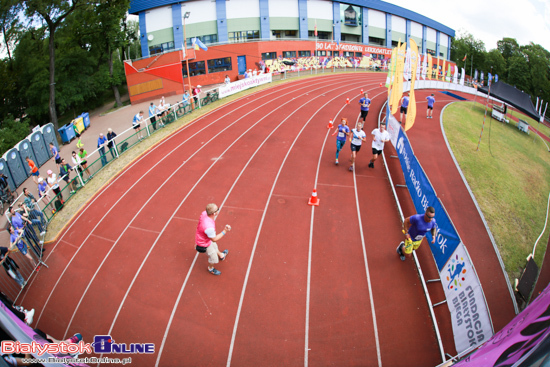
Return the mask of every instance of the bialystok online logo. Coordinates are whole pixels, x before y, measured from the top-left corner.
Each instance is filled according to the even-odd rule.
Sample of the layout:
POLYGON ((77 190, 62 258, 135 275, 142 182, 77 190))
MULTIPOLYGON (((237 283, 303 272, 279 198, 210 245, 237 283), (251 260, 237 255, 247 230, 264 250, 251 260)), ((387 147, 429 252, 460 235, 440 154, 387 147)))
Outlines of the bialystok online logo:
POLYGON ((1 342, 1 352, 5 354, 17 353, 18 354, 25 354, 29 353, 37 356, 41 356, 47 353, 52 355, 67 354, 81 354, 85 353, 106 354, 114 353, 121 354, 151 354, 155 352, 154 343, 132 343, 128 344, 120 343, 116 343, 110 335, 96 335, 92 344, 81 341, 75 344, 65 342, 41 344, 35 341, 28 343, 22 343, 18 341, 11 341, 5 340, 1 342))

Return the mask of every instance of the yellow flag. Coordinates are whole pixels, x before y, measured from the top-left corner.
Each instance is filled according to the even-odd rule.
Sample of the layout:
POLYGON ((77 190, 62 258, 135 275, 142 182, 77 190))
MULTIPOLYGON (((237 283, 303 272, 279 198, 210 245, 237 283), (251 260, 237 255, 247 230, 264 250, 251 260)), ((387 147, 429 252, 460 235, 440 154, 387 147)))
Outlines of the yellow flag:
POLYGON ((432 58, 431 54, 429 54, 427 55, 428 61, 428 68, 427 66, 428 79, 431 80, 432 78, 433 69, 432 58))
POLYGON ((402 96, 403 90, 403 83, 404 65, 406 53, 406 43, 401 44, 400 39, 397 48, 396 69, 395 78, 392 90, 392 104, 391 102, 392 110, 392 114, 395 114, 397 111, 399 106, 399 102, 402 96))
POLYGON ((443 59, 442 76, 442 81, 446 81, 446 59, 443 59))
POLYGON ((416 113, 415 91, 414 89, 416 77, 417 70, 416 66, 419 58, 418 49, 416 42, 411 38, 410 40, 409 38, 410 50, 411 80, 410 82, 409 103, 405 125, 405 131, 409 130, 413 125, 415 121, 416 113))

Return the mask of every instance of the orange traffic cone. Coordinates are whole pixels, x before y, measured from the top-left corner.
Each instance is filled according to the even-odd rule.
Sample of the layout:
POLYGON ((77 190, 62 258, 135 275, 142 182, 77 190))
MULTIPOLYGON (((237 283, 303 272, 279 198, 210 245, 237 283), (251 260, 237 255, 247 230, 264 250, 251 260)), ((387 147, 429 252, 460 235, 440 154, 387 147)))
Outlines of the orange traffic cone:
POLYGON ((328 129, 332 129, 333 127, 333 123, 332 119, 330 119, 328 124, 327 127, 328 129))
POLYGON ((360 94, 364 94, 364 92, 363 88, 361 88, 360 93, 360 94))
POLYGON ((348 104, 349 106, 350 102, 349 97, 348 99, 347 97, 346 104, 348 104))
POLYGON ((309 205, 314 206, 318 206, 320 202, 320 199, 318 199, 316 189, 313 189, 312 195, 308 202, 309 205))

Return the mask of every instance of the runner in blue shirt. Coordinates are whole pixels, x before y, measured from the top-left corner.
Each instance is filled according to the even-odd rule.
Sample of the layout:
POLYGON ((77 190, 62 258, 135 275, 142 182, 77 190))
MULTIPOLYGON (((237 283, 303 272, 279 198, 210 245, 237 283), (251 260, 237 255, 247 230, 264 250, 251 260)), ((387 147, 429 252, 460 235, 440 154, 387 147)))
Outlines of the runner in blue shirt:
POLYGON ((409 93, 405 93, 405 95, 401 98, 400 105, 400 123, 402 123, 403 113, 405 116, 405 120, 407 117, 407 111, 409 103, 409 93))
POLYGON ((410 256, 413 250, 417 250, 421 243, 427 232, 430 231, 432 235, 432 244, 434 243, 437 235, 437 226, 435 218, 435 209, 431 206, 426 208, 425 214, 417 214, 406 218, 403 224, 403 230, 407 239, 399 244, 397 248, 397 252, 403 262, 406 260, 406 256, 410 256))
POLYGON ((435 99, 434 94, 432 94, 426 98, 428 102, 427 109, 427 118, 433 118, 433 108, 435 101, 435 99))
POLYGON ((335 163, 336 165, 340 162, 338 160, 339 154, 341 150, 345 144, 348 134, 349 135, 350 131, 348 126, 347 125, 347 121, 346 117, 341 119, 341 124, 338 125, 338 129, 332 134, 333 137, 336 133, 337 134, 336 147, 336 158, 335 163))
POLYGON ((363 120, 364 123, 368 114, 371 101, 368 97, 368 93, 364 93, 364 97, 359 100, 359 104, 361 105, 361 117, 363 120))

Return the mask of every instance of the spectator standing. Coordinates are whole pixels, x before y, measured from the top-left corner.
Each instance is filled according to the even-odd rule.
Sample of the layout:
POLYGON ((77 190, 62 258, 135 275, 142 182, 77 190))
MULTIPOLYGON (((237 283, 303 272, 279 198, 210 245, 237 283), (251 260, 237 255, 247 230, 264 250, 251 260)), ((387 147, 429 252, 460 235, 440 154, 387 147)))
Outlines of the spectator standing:
POLYGON ((349 168, 350 171, 353 171, 356 155, 361 148, 362 142, 366 141, 366 135, 362 128, 363 126, 361 122, 359 122, 354 129, 351 130, 350 146, 351 148, 351 165, 349 168))
POLYGON ((113 159, 117 158, 116 157, 116 154, 114 146, 116 144, 115 140, 114 140, 117 135, 116 134, 111 128, 108 128, 107 138, 108 142, 107 143, 107 147, 108 147, 113 159))
POLYGON ((50 203, 51 199, 48 193, 49 186, 46 182, 42 177, 38 177, 38 194, 40 199, 44 198, 45 202, 46 200, 48 201, 44 203, 46 204, 50 203))
POLYGON ((71 181, 70 177, 70 173, 73 169, 66 161, 63 157, 60 167, 60 171, 59 174, 62 179, 66 182, 66 185, 70 187, 70 193, 73 194, 76 192, 76 185, 74 181, 75 180, 71 181))
POLYGON ((23 233, 23 229, 17 229, 13 224, 9 226, 10 240, 10 249, 17 248, 23 256, 25 256, 32 263, 33 267, 37 265, 35 261, 27 250, 27 246, 21 238, 21 234, 23 233))
POLYGON ((336 157, 335 164, 338 165, 339 161, 339 154, 341 150, 345 144, 347 138, 350 132, 349 128, 347 125, 347 119, 342 117, 340 125, 339 123, 337 130, 331 135, 339 134, 337 135, 336 144, 336 157))
POLYGON ((91 175, 88 168, 87 167, 87 152, 84 148, 80 148, 78 153, 77 153, 81 161, 81 167, 85 170, 89 177, 89 179, 93 178, 93 175, 91 175))
POLYGON ((371 101, 372 100, 368 98, 368 93, 364 93, 364 97, 359 100, 360 107, 361 111, 361 118, 363 119, 363 123, 364 123, 368 114, 371 101))
POLYGON ((427 118, 431 119, 432 117, 433 119, 433 109, 435 101, 435 99, 434 94, 430 94, 432 95, 427 97, 426 98, 428 102, 427 107, 427 118))
POLYGON ((249 71, 245 71, 244 75, 244 79, 246 79, 250 77, 249 73, 247 72, 249 71))
POLYGON ((48 185, 54 192, 59 199, 60 203, 63 204, 64 202, 62 194, 58 183, 57 176, 57 175, 50 170, 47 171, 48 176, 47 181, 48 185))
POLYGON ((230 84, 230 79, 228 75, 226 75, 225 78, 224 82, 226 86, 227 85, 230 84))
POLYGON ((139 113, 135 115, 132 121, 133 128, 136 130, 136 135, 137 135, 139 140, 143 139, 141 131, 141 125, 140 125, 143 118, 143 111, 140 111, 139 113))
POLYGON ((409 102, 409 98, 408 93, 404 93, 406 94, 401 98, 400 103, 400 123, 402 123, 403 113, 405 116, 405 120, 407 117, 407 113, 409 102))
POLYGON ((189 91, 187 90, 185 90, 183 95, 182 102, 183 107, 186 107, 190 102, 190 98, 189 91))
POLYGON ((102 166, 105 166, 107 163, 107 159, 105 155, 105 147, 107 142, 107 138, 105 137, 103 133, 100 133, 98 138, 97 145, 98 150, 101 158, 102 166))
POLYGON ((58 166, 61 162, 61 158, 59 152, 59 151, 56 146, 52 143, 49 144, 51 153, 55 160, 56 164, 58 164, 58 166))
POLYGON ((206 206, 206 210, 201 213, 195 236, 196 250, 201 253, 206 253, 208 257, 208 271, 214 275, 221 275, 220 271, 214 268, 214 265, 226 259, 228 253, 227 249, 222 252, 218 250, 217 242, 231 230, 230 226, 226 225, 224 230, 220 233, 216 235, 215 224, 215 219, 219 213, 219 209, 216 204, 212 203, 206 206))
POLYGON ((379 154, 381 154, 384 147, 384 143, 390 141, 390 136, 386 129, 386 125, 385 122, 382 122, 379 128, 372 131, 372 149, 373 157, 368 165, 370 168, 374 168, 374 163, 377 158, 379 154))
POLYGON ((156 119, 158 108, 159 107, 155 106, 153 102, 151 102, 149 108, 148 107, 149 116, 151 124, 152 125, 154 130, 156 130, 156 119))
POLYGON ((37 184, 38 184, 39 171, 34 161, 32 161, 27 155, 26 160, 28 165, 31 173, 32 178, 36 185, 37 184))
POLYGON ((435 209, 431 206, 426 209, 425 214, 417 214, 406 218, 403 224, 403 231, 405 234, 406 239, 399 244, 397 248, 397 252, 403 262, 406 260, 406 256, 410 256, 413 250, 417 250, 421 243, 427 232, 430 231, 432 235, 432 239, 431 243, 434 245, 437 234, 437 225, 435 219, 435 209))
MULTIPOLYGON (((12 206, 9 209, 10 215, 9 217, 11 224, 14 228, 15 232, 23 233, 26 239, 31 246, 38 257, 41 255, 40 246, 44 241, 39 240, 32 226, 32 222, 24 215, 23 215, 12 206)), ((40 234, 43 235, 44 231, 40 234)), ((26 254, 22 252, 24 255, 26 254)))
POLYGON ((198 105, 199 100, 201 91, 201 85, 197 85, 197 87, 193 89, 193 96, 195 104, 196 105, 198 105))
POLYGON ((44 216, 42 212, 39 208, 37 204, 37 202, 35 198, 30 192, 27 188, 23 188, 23 193, 25 197, 24 202, 25 206, 29 208, 29 212, 31 219, 36 219, 40 218, 41 222, 41 224, 45 224, 45 221, 44 216))

